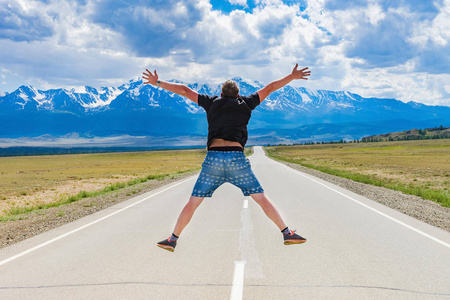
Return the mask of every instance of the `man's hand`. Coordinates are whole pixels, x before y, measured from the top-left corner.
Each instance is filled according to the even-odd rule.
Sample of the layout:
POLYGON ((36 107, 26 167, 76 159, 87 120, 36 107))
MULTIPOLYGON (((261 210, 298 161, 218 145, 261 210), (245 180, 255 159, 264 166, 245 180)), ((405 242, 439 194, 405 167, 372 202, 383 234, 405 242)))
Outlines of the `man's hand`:
MULTIPOLYGON (((161 88, 187 98, 196 103, 198 102, 198 93, 194 91, 185 85, 181 84, 173 83, 165 81, 160 81, 159 88, 161 88)), ((143 84, 148 84, 157 85, 159 77, 155 69, 154 74, 147 69, 146 68, 146 72, 143 73, 143 78, 147 81, 143 84)))
POLYGON ((310 76, 311 71, 307 71, 308 67, 304 68, 300 70, 298 70, 298 64, 296 64, 292 72, 292 75, 294 79, 301 79, 308 80, 308 76, 310 76))
POLYGON ((154 75, 147 69, 146 68, 147 74, 145 71, 143 74, 143 78, 148 81, 143 83, 145 84, 149 84, 156 85, 159 77, 155 69, 154 71, 154 75))
POLYGON ((298 64, 296 64, 292 72, 288 75, 278 80, 274 81, 270 83, 266 86, 258 91, 257 92, 259 95, 261 103, 267 96, 268 96, 273 92, 283 87, 289 83, 293 80, 300 79, 308 80, 308 76, 310 76, 311 71, 307 71, 308 67, 304 68, 305 69, 298 70, 298 64))

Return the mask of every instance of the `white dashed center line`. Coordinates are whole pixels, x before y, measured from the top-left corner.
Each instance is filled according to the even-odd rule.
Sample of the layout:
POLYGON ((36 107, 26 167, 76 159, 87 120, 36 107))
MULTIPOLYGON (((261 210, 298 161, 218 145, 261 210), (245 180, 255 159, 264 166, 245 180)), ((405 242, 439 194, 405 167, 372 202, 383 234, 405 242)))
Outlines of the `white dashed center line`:
POLYGON ((245 209, 248 208, 248 199, 245 199, 243 204, 243 208, 245 209))
POLYGON ((244 261, 235 261, 235 266, 233 278, 232 288, 231 293, 230 300, 241 300, 243 297, 244 274, 244 270, 246 262, 244 261))

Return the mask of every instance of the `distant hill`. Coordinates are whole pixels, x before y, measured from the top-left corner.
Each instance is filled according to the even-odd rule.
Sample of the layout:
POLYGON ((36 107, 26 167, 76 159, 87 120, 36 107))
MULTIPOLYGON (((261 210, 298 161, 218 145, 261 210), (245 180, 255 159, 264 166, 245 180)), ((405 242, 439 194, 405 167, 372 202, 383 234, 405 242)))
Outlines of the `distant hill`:
POLYGON ((368 142, 391 141, 409 140, 432 139, 437 139, 450 138, 450 127, 443 127, 442 125, 439 127, 423 129, 414 129, 406 131, 389 133, 378 135, 374 135, 362 138, 362 142, 368 142))
MULTIPOLYGON (((0 96, 0 148, 29 146, 38 147, 78 146, 83 147, 149 147, 198 146, 206 144, 207 126, 205 113, 203 109, 187 99, 153 86, 143 84, 142 79, 134 79, 118 87, 105 87, 98 89, 88 86, 70 90, 64 89, 39 90, 31 86, 21 86, 16 91, 0 96)), ((353 93, 342 91, 313 90, 288 85, 273 93, 253 111, 249 127, 249 145, 257 145, 279 143, 300 143, 316 141, 358 140, 363 137, 384 132, 402 131, 412 128, 426 128, 440 124, 450 127, 450 106, 431 106, 413 102, 405 103, 395 99, 365 98, 353 93)), ((241 95, 248 95, 262 88, 263 84, 234 77, 239 85, 241 95)), ((220 86, 195 83, 188 86, 201 94, 220 95, 220 86)))

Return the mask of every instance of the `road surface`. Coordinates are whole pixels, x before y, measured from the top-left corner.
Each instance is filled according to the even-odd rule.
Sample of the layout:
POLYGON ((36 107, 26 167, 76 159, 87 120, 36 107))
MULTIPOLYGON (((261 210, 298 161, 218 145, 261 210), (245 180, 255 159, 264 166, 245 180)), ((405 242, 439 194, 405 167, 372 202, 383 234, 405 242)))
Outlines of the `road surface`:
POLYGON ((0 299, 384 299, 450 299, 450 233, 421 222, 346 190, 289 168, 266 157, 259 146, 250 161, 269 198, 276 204, 289 226, 308 239, 306 244, 285 246, 280 231, 264 214, 258 205, 232 185, 226 184, 219 188, 211 199, 206 198, 183 233, 173 254, 158 248, 155 243, 168 237, 179 213, 187 200, 195 181, 195 176, 144 194, 105 210, 22 242, 0 250, 0 299))

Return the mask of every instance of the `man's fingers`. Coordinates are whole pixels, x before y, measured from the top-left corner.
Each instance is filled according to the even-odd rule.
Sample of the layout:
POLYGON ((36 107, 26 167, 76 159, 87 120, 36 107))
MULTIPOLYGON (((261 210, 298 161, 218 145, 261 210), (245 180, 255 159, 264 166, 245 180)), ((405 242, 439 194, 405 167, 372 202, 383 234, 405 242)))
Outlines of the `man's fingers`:
POLYGON ((297 63, 293 71, 293 72, 297 73, 301 73, 303 77, 304 76, 309 76, 311 72, 311 71, 308 70, 308 67, 306 67, 300 70, 296 69, 298 68, 298 64, 297 63))
POLYGON ((147 69, 144 70, 147 72, 143 72, 143 78, 147 81, 143 83, 146 84, 154 84, 153 81, 158 78, 158 75, 156 70, 154 70, 154 74, 152 74, 152 72, 147 69))
POLYGON ((308 70, 308 67, 305 68, 301 70, 303 76, 310 76, 311 73, 312 72, 308 70))
POLYGON ((293 74, 294 72, 298 77, 299 75, 302 76, 297 79, 304 79, 306 80, 309 79, 305 77, 310 76, 311 71, 308 70, 308 67, 306 67, 300 70, 296 69, 298 68, 298 62, 293 70, 293 74))

